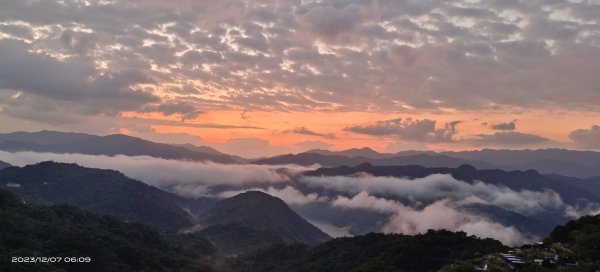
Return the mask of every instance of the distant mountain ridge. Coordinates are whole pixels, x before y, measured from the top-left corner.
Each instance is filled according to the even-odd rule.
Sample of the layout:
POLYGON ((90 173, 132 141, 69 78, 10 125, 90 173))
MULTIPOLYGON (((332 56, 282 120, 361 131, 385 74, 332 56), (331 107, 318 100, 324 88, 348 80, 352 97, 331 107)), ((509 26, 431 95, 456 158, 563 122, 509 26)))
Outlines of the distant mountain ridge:
POLYGON ((551 174, 557 174, 585 178, 595 176, 600 176, 600 152, 590 151, 584 151, 561 149, 516 150, 502 150, 484 149, 476 151, 442 152, 439 154, 470 160, 484 161, 502 169, 509 170, 523 170, 534 169, 542 173, 551 174))
MULTIPOLYGON (((485 183, 507 188, 514 192, 521 192, 525 190, 533 192, 546 192, 550 190, 556 192, 564 204, 554 208, 550 207, 538 212, 529 214, 506 209, 500 206, 485 204, 460 204, 460 210, 486 218, 493 222, 499 222, 507 226, 512 226, 531 239, 547 235, 553 226, 564 223, 572 218, 566 214, 565 206, 595 209, 600 202, 600 182, 593 180, 583 180, 575 178, 557 178, 550 175, 543 175, 534 170, 522 171, 518 170, 508 171, 497 169, 477 169, 469 165, 464 165, 457 168, 438 167, 430 168, 416 165, 400 166, 376 166, 367 163, 352 167, 347 166, 327 168, 323 167, 316 170, 303 172, 307 176, 327 177, 352 176, 362 176, 366 174, 378 177, 395 177, 409 179, 415 179, 424 178, 434 174, 445 174, 450 175, 458 181, 472 183, 479 181, 485 183)), ((336 214, 331 214, 330 220, 340 220, 336 214)), ((312 193, 316 191, 308 189, 305 193, 312 193)), ((318 193, 326 194, 325 190, 318 193)), ((344 186, 340 184, 335 186, 344 186)))
POLYGON ((384 158, 368 158, 360 156, 353 157, 349 157, 341 155, 327 155, 319 153, 306 153, 292 154, 284 155, 253 161, 252 164, 266 164, 270 165, 281 164, 294 164, 306 166, 317 164, 330 167, 349 166, 356 166, 365 163, 382 166, 403 165, 419 165, 427 167, 457 167, 466 164, 473 165, 478 168, 492 168, 492 166, 483 162, 466 160, 467 159, 455 158, 442 155, 418 154, 407 156, 395 156, 384 158))
POLYGON ((369 163, 375 165, 421 165, 427 167, 457 167, 464 164, 468 164, 480 169, 527 170, 532 169, 545 174, 555 174, 583 178, 600 176, 600 152, 559 149, 521 150, 499 150, 487 149, 470 151, 442 152, 410 150, 393 153, 381 153, 367 147, 335 151, 315 149, 296 154, 287 154, 255 159, 249 159, 220 152, 211 147, 186 144, 171 144, 157 143, 126 135, 118 134, 100 136, 82 133, 46 131, 35 132, 17 132, 0 134, 0 150, 11 152, 26 151, 60 153, 75 153, 112 156, 120 154, 130 156, 138 156, 145 155, 160 158, 177 160, 206 161, 229 164, 286 164, 311 165, 318 164, 330 167, 345 166, 356 166, 362 163, 369 163))
POLYGON ((333 151, 317 149, 310 150, 302 153, 312 153, 324 155, 336 155, 350 157, 360 157, 376 159, 404 156, 410 156, 422 154, 433 155, 442 155, 455 158, 461 158, 473 161, 482 161, 494 166, 511 165, 520 165, 543 161, 547 161, 570 162, 576 164, 587 166, 597 166, 600 162, 600 152, 562 149, 557 148, 513 150, 509 149, 488 149, 460 151, 449 151, 439 152, 423 150, 412 150, 402 151, 395 153, 381 153, 367 147, 361 148, 354 148, 338 151, 333 151))
POLYGON ((200 161, 210 161, 229 164, 239 162, 231 156, 208 147, 199 147, 191 145, 175 145, 153 142, 130 136, 121 134, 117 134, 102 136, 80 133, 48 131, 41 131, 39 132, 16 132, 4 134, 0 134, 0 150, 11 152, 26 151, 60 153, 76 153, 94 155, 105 155, 112 156, 120 154, 130 156, 141 156, 145 155, 153 157, 168 159, 200 161))
POLYGON ((555 149, 540 149, 532 150, 528 149, 522 150, 506 150, 487 149, 468 151, 446 152, 440 152, 440 154, 457 157, 475 160, 483 160, 496 165, 501 165, 520 164, 534 161, 547 160, 559 160, 572 161, 579 164, 588 165, 595 165, 599 162, 600 156, 600 152, 592 151, 583 151, 553 148, 555 149))
POLYGON ((366 173, 376 176, 389 176, 405 178, 422 178, 434 174, 449 174, 459 180, 470 182, 477 180, 492 184, 505 186, 513 190, 524 190, 522 189, 537 191, 545 188, 554 190, 562 196, 564 200, 574 204, 580 198, 585 198, 600 203, 600 196, 589 192, 562 180, 558 179, 554 179, 549 176, 543 175, 534 170, 523 171, 519 170, 508 171, 499 169, 477 169, 470 165, 462 165, 456 168, 440 167, 424 167, 419 165, 397 166, 377 166, 367 163, 353 167, 344 166, 331 168, 323 167, 316 170, 304 172, 304 174, 310 176, 346 176, 358 173, 366 173))
POLYGON ((250 159, 248 159, 238 156, 224 153, 217 150, 211 147, 207 146, 197 146, 192 144, 186 143, 188 144, 176 145, 173 146, 180 146, 190 150, 202 153, 223 156, 227 156, 231 158, 236 162, 241 163, 245 163, 250 161, 250 159))
POLYGON ((583 179, 552 174, 547 174, 546 176, 552 179, 561 180, 569 184, 587 191, 588 192, 598 195, 600 195, 600 176, 592 177, 583 179))
POLYGON ((339 151, 332 151, 320 149, 312 149, 303 153, 311 153, 325 155, 337 155, 349 157, 351 158, 356 157, 362 157, 372 159, 378 159, 392 157, 394 156, 394 154, 386 153, 380 153, 372 149, 367 147, 361 148, 353 148, 345 150, 339 151))
POLYGON ((449 167, 454 168, 464 164, 468 164, 480 169, 525 170, 532 169, 545 174, 556 174, 581 178, 600 176, 600 152, 559 149, 519 150, 497 150, 487 149, 476 151, 442 152, 424 151, 403 151, 396 153, 381 153, 365 147, 338 151, 334 151, 315 149, 296 154, 287 154, 256 160, 251 163, 260 164, 287 164, 310 165, 318 164, 329 167, 348 166, 356 166, 362 163, 368 163, 381 166, 392 165, 419 165, 427 167, 449 167))

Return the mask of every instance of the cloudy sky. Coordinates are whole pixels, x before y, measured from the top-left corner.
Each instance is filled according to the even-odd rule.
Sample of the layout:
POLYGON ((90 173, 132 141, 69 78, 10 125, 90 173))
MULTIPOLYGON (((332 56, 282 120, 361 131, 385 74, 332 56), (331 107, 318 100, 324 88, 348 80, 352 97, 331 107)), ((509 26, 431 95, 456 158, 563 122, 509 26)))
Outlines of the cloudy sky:
POLYGON ((282 1, 102 0, 20 1, 0 0, 0 132, 47 129, 101 134, 124 133, 157 141, 209 145, 227 152, 248 156, 261 156, 317 148, 340 149, 365 146, 388 152, 410 149, 453 150, 491 148, 528 148, 557 147, 600 150, 600 0, 511 0, 415 1, 383 0, 282 1))

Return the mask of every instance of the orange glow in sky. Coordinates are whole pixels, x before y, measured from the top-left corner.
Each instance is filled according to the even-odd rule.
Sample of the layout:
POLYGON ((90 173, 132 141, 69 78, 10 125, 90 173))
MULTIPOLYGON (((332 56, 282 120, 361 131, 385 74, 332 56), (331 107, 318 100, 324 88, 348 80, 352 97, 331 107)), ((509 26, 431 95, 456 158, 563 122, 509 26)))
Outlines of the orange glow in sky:
MULTIPOLYGON (((298 146, 306 142, 322 143, 323 147, 333 150, 367 147, 383 152, 395 152, 403 150, 421 150, 452 151, 470 149, 480 149, 485 147, 466 141, 477 137, 477 135, 494 133, 491 124, 515 121, 517 131, 543 136, 556 144, 568 142, 568 136, 564 131, 571 131, 591 123, 600 122, 600 117, 584 113, 563 111, 551 113, 539 111, 509 114, 494 112, 458 112, 443 114, 389 114, 366 112, 269 112, 263 111, 247 112, 219 110, 205 112, 193 120, 181 121, 178 116, 166 116, 154 113, 140 113, 130 112, 122 114, 122 118, 147 118, 157 120, 166 120, 173 123, 152 126, 156 133, 165 134, 185 133, 199 137, 202 144, 213 146, 219 149, 227 149, 226 144, 233 139, 259 139, 268 141, 269 145, 280 148, 276 150, 294 153, 306 150, 298 146), (379 120, 389 120, 399 117, 421 120, 425 119, 436 120, 436 128, 442 128, 446 122, 460 121, 456 134, 451 137, 456 141, 448 142, 423 142, 402 139, 394 135, 376 136, 359 134, 345 129, 353 126, 370 124, 379 120), (189 124, 223 124, 242 127, 229 129, 205 127, 194 127, 189 124), (298 132, 299 127, 309 130, 315 135, 298 132)), ((128 134, 136 134, 123 128, 122 132, 128 134)), ((245 152, 236 152, 243 156, 245 152)))

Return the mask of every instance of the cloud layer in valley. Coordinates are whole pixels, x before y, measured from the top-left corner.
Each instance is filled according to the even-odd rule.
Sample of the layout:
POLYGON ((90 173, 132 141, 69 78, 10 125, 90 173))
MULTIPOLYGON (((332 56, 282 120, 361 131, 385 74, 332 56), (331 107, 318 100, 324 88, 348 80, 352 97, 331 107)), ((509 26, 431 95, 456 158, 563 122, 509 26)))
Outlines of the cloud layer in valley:
MULTIPOLYGON (((368 175, 321 177, 305 176, 300 173, 315 167, 247 165, 225 165, 213 163, 189 162, 159 159, 150 157, 104 156, 23 152, 14 153, 0 152, 0 159, 15 165, 24 165, 49 160, 61 162, 75 162, 84 166, 119 170, 129 176, 185 197, 209 197, 226 198, 248 190, 259 190, 281 198, 310 220, 313 216, 309 209, 301 208, 317 205, 333 216, 347 212, 354 214, 358 211, 379 214, 383 221, 379 223, 370 222, 373 231, 396 232, 411 234, 420 233, 430 229, 462 230, 470 234, 494 238, 511 245, 522 243, 536 238, 519 231, 515 227, 497 222, 492 218, 463 208, 472 204, 488 205, 527 216, 534 216, 539 213, 554 212, 560 216, 571 217, 598 212, 597 204, 579 207, 566 204, 556 192, 545 189, 534 191, 525 190, 517 191, 504 187, 476 181, 472 183, 456 180, 451 175, 436 174, 416 179, 407 179, 391 177, 376 177, 368 175)), ((346 233, 352 231, 352 225, 336 225, 332 222, 319 222, 328 228, 346 233)))
POLYGON ((83 166, 107 169, 113 169, 121 172, 128 176, 158 187, 167 188, 178 194, 187 197, 197 197, 211 195, 210 187, 229 186, 236 188, 247 188, 252 186, 291 183, 292 177, 302 172, 313 168, 293 166, 243 165, 235 165, 219 164, 211 162, 191 162, 161 159, 145 156, 130 157, 121 155, 113 156, 98 156, 78 154, 65 154, 45 153, 23 152, 11 153, 0 151, 0 160, 19 166, 45 161, 52 161, 70 163, 77 163, 83 166))

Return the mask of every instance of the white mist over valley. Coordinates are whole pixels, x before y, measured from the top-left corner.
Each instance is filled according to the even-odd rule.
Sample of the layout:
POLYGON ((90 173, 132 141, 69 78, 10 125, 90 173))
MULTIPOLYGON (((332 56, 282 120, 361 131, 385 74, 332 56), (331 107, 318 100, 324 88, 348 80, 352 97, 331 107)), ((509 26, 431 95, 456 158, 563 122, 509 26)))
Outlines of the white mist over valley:
POLYGON ((322 226, 322 230, 333 236, 362 234, 369 232, 416 234, 425 232, 429 229, 445 229, 453 231, 462 231, 475 236, 496 239, 508 245, 516 245, 533 242, 540 238, 524 232, 514 226, 468 208, 474 205, 497 207, 503 210, 534 218, 539 214, 559 214, 568 218, 573 218, 588 214, 600 213, 600 204, 592 202, 583 206, 566 204, 558 192, 544 188, 537 190, 513 190, 505 186, 485 183, 481 181, 468 182, 456 179, 449 174, 434 174, 421 178, 378 177, 365 173, 348 176, 305 176, 303 172, 317 169, 319 165, 307 167, 291 165, 222 164, 211 162, 197 162, 170 160, 144 156, 117 156, 23 152, 11 153, 0 151, 0 159, 13 165, 20 166, 46 161, 74 163, 87 167, 117 170, 130 177, 186 198, 227 198, 246 191, 261 191, 280 198, 308 220, 322 226))

